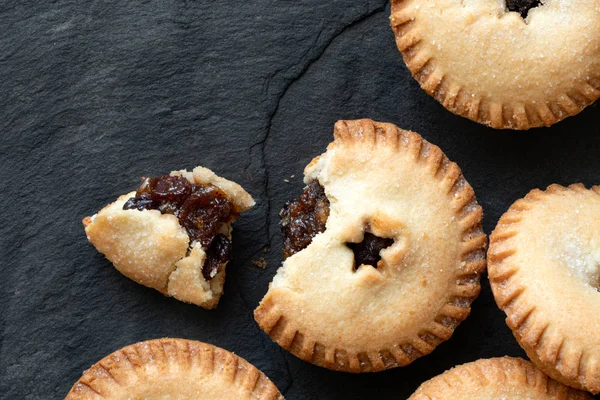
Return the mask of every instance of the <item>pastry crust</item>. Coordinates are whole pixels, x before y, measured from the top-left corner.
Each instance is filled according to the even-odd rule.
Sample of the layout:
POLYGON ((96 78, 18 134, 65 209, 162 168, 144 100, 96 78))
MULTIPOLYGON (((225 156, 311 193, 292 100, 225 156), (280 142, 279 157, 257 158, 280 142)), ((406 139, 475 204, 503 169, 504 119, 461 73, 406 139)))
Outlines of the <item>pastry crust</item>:
MULTIPOLYGON (((198 243, 189 244, 189 236, 174 215, 164 214, 157 210, 123 210, 123 206, 128 199, 134 196, 135 191, 122 196, 92 217, 86 217, 83 222, 88 240, 95 246, 97 250, 104 254, 122 274, 145 286, 153 288, 168 296, 209 309, 215 308, 223 292, 226 262, 219 271, 209 282, 202 276, 201 270, 207 255, 198 243)), ((226 193, 240 212, 250 209, 254 204, 254 200, 240 185, 217 176, 207 168, 197 167, 191 172, 183 170, 171 172, 171 175, 179 175, 196 184, 214 184, 226 193)), ((231 225, 222 226, 221 232, 231 239, 231 225)))
POLYGON ((423 383, 408 400, 494 400, 498 399, 515 400, 593 400, 590 395, 565 386, 550 378, 534 367, 532 363, 519 358, 501 357, 502 358, 482 359, 455 367, 423 383))
POLYGON ((524 130, 535 127, 549 126, 569 116, 575 115, 600 97, 600 0, 545 0, 541 6, 531 9, 525 21, 517 12, 508 12, 504 0, 441 0, 437 1, 409 0, 391 0, 391 23, 398 47, 408 68, 424 90, 451 112, 485 125, 500 129, 505 128, 524 130))
POLYGON ((490 282, 497 304, 507 315, 506 321, 518 341, 538 368, 560 382, 595 393, 600 392, 600 321, 597 311, 600 306, 600 185, 588 190, 580 183, 567 188, 557 185, 550 185, 546 191, 533 190, 526 197, 515 202, 502 217, 492 235, 488 257, 490 282))
POLYGON ((479 276, 486 267, 485 252, 487 238, 481 228, 482 211, 457 165, 449 161, 439 148, 422 139, 418 134, 398 129, 395 125, 364 120, 340 121, 335 125, 334 140, 323 155, 314 159, 305 169, 305 182, 320 181, 330 202, 330 213, 324 232, 316 236, 308 247, 285 260, 255 313, 255 317, 261 328, 283 347, 304 360, 330 369, 351 372, 378 371, 408 364, 418 357, 430 353, 437 345, 451 336, 456 326, 469 315, 471 303, 479 293, 479 276), (376 269, 369 265, 354 266, 352 251, 344 243, 362 241, 366 225, 374 235, 396 239, 392 246, 381 251, 381 266, 376 269))
POLYGON ((282 396, 276 387, 262 372, 240 357, 220 348, 197 341, 167 338, 141 342, 123 348, 105 357, 85 372, 68 393, 65 400, 138 399, 167 399, 189 400, 214 399, 233 400, 244 399, 283 400, 282 396))

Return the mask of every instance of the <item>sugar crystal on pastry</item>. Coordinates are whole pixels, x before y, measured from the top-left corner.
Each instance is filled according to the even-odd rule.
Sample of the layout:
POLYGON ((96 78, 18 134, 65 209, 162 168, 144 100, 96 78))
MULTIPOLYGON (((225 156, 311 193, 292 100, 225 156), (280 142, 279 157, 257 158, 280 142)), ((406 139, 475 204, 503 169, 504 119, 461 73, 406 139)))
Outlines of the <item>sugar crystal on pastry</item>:
MULTIPOLYGON (((600 286, 600 237, 598 234, 591 236, 587 235, 583 232, 576 232, 565 232, 559 236, 550 231, 546 238, 552 257, 559 263, 567 268, 569 276, 579 280, 582 283, 597 288, 600 286)), ((575 208, 574 212, 579 211, 575 208)))

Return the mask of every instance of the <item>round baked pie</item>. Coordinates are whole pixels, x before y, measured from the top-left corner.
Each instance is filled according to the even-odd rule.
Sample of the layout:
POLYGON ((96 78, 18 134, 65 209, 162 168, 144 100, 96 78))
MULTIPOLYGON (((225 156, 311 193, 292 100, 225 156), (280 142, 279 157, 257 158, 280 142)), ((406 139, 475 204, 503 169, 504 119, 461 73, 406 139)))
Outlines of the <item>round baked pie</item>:
POLYGON ((435 1, 413 0, 391 0, 391 23, 398 47, 408 68, 424 90, 435 98, 446 108, 456 114, 495 128, 525 129, 551 125, 569 116, 575 115, 600 97, 600 0, 441 0, 435 1))
POLYGON ((600 392, 600 285, 600 185, 588 190, 581 183, 567 187, 552 184, 545 191, 533 190, 526 197, 515 202, 501 218, 492 235, 488 257, 490 282, 497 303, 507 314, 507 322, 519 343, 537 367, 555 379, 570 386, 587 390, 594 393, 600 392))
POLYGON ((105 357, 85 372, 68 393, 65 400, 138 399, 211 400, 217 399, 228 400, 250 399, 271 400, 284 400, 282 396, 274 384, 258 369, 240 357, 220 348, 202 342, 180 339, 158 339, 138 343, 125 347, 105 357))
POLYGON ((423 383, 408 400, 494 400, 498 399, 509 400, 593 400, 591 395, 568 387, 550 378, 534 367, 532 363, 519 358, 501 357, 502 358, 482 359, 455 367, 423 383))
POLYGON ((183 170, 155 178, 143 178, 141 186, 135 191, 122 196, 93 216, 83 220, 88 240, 113 263, 121 273, 141 284, 155 289, 168 296, 209 309, 216 306, 223 292, 226 265, 231 257, 231 223, 243 212, 255 205, 252 197, 238 184, 217 176, 209 169, 198 167, 191 172, 183 170))
POLYGON ((471 303, 480 291, 479 278, 486 265, 485 254, 487 239, 481 228, 482 211, 470 186, 455 163, 450 162, 438 147, 425 141, 418 134, 398 129, 395 125, 364 120, 336 122, 333 141, 326 152, 313 160, 304 171, 307 186, 300 198, 287 204, 281 212, 286 259, 274 278, 267 293, 255 311, 255 317, 261 328, 283 347, 304 360, 330 369, 351 372, 377 371, 409 364, 415 359, 430 352, 441 342, 449 338, 458 324, 468 316, 471 303))

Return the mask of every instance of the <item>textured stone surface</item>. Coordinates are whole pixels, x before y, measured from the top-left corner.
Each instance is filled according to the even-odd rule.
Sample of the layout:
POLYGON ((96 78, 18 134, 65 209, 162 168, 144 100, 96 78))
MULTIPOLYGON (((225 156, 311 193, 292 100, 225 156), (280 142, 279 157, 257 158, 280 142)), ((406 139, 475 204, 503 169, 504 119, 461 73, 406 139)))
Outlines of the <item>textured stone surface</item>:
POLYGON ((252 311, 262 297, 282 258, 277 212, 286 199, 301 192, 302 168, 332 140, 332 125, 338 119, 369 117, 416 131, 440 147, 463 168, 485 211, 485 229, 488 234, 503 211, 531 188, 582 181, 588 185, 600 183, 600 104, 553 127, 525 133, 494 131, 452 115, 420 90, 404 67, 388 23, 389 7, 384 0, 288 0, 206 1, 51 2, 3 2, 0 6, 0 106, 2 207, 0 305, 0 397, 27 399, 61 398, 86 368, 108 353, 133 342, 166 336, 198 339, 234 351, 264 371, 289 399, 321 399, 406 398, 421 382, 454 365, 484 357, 523 354, 510 333, 486 283, 470 317, 443 346, 411 366, 382 373, 356 376, 327 371, 307 364, 279 349, 253 322, 252 311), (136 188, 142 175, 156 175, 201 164, 243 185, 259 203, 235 225, 234 252, 223 299, 215 312, 171 300, 120 275, 86 240, 80 220, 121 194, 136 188), (268 268, 262 271, 251 262, 265 256, 268 268))

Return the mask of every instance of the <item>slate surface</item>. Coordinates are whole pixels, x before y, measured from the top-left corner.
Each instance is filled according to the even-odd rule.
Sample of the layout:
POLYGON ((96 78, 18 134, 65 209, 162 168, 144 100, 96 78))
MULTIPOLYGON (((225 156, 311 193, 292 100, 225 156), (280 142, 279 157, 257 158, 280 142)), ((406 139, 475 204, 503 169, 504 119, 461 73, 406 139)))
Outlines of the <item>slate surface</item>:
POLYGON ((312 157, 324 151, 336 120, 369 117, 419 132, 461 166, 485 211, 485 230, 489 233, 508 205, 534 187, 582 182, 588 185, 600 183, 600 103, 554 127, 522 133, 494 131, 448 113, 419 89, 400 60, 388 22, 389 6, 384 0, 289 0, 207 1, 2 2, 0 6, 0 97, 2 212, 0 323, 0 397, 8 399, 61 399, 86 368, 106 354, 132 342, 165 336, 198 339, 232 350, 263 370, 289 399, 402 399, 410 395, 420 383, 452 366, 484 357, 522 354, 494 303, 486 279, 470 318, 458 328, 453 338, 409 367, 359 376, 335 373, 305 363, 279 349, 255 324, 251 315, 280 263, 281 242, 276 214, 283 203, 302 189, 302 168, 312 157), (156 175, 201 164, 243 185, 259 203, 235 225, 235 260, 229 265, 226 293, 216 311, 208 311, 170 299, 124 278, 86 241, 80 220, 137 185, 142 175, 156 175), (264 255, 269 267, 263 271, 250 262, 264 255))

